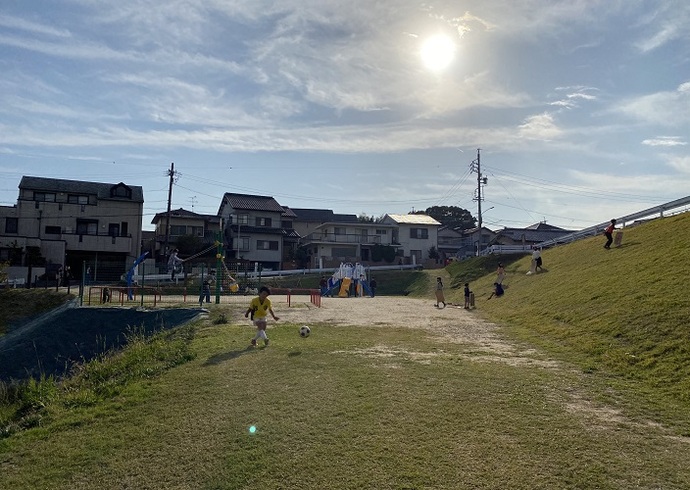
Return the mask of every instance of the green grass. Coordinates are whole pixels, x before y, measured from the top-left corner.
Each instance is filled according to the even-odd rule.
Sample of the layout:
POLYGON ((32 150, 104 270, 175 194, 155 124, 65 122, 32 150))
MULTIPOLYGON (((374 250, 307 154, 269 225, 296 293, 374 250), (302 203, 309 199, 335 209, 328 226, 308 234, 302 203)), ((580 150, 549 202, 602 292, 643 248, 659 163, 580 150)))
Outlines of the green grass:
MULTIPOLYGON (((609 377, 612 385, 625 390, 634 385, 636 393, 644 392, 643 400, 672 418, 675 413, 687 411, 690 406, 690 336, 688 332, 690 300, 685 287, 690 250, 680 237, 690 236, 690 214, 656 220, 624 230, 623 247, 603 250, 604 237, 600 236, 544 251, 542 255, 547 272, 529 275, 530 258, 526 257, 507 266, 506 293, 503 298, 487 301, 495 277, 492 273, 471 284, 477 296, 477 307, 490 319, 510 327, 511 333, 578 365, 585 372, 599 371, 609 377)), ((457 278, 463 275, 462 269, 454 269, 457 278)), ((460 290, 450 293, 460 296, 460 290)))
MULTIPOLYGON (((592 389, 577 374, 478 361, 462 345, 440 343, 436 337, 410 329, 354 328, 313 325, 311 338, 300 339, 293 324, 271 330, 271 348, 246 349, 246 340, 252 331, 246 326, 218 325, 211 320, 198 327, 193 343, 194 359, 158 373, 155 378, 133 377, 105 401, 68 405, 53 398, 48 407, 51 417, 34 428, 0 441, 0 486, 4 489, 33 488, 154 488, 253 489, 296 488, 328 489, 501 488, 521 489, 582 488, 688 488, 690 473, 685 470, 690 444, 631 421, 592 424, 587 418, 572 413, 564 402, 573 391, 585 393, 592 389)), ((226 307, 216 307, 214 316, 227 311, 226 307)))
POLYGON ((14 323, 19 323, 30 319, 57 307, 74 297, 73 295, 46 289, 0 289, 0 335, 6 333, 8 328, 14 323))

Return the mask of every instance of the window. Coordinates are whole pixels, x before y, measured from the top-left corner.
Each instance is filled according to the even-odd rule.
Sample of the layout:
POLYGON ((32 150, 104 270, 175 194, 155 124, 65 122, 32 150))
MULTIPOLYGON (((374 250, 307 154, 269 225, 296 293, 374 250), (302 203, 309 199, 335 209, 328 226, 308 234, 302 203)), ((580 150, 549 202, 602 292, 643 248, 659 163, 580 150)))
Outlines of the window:
POLYGON ((5 233, 18 233, 18 218, 14 217, 7 217, 5 223, 5 233))
POLYGON ((256 224, 257 226, 266 227, 271 227, 272 223, 272 222, 271 218, 256 217, 256 224))
POLYGON ((128 236, 128 223, 126 222, 122 222, 120 227, 121 235, 122 236, 128 236))
POLYGON ((131 199, 131 195, 132 193, 130 188, 123 184, 119 184, 112 187, 110 193, 111 197, 119 197, 124 198, 131 199))
POLYGON ((98 222, 91 220, 77 220, 76 234, 81 235, 97 235, 98 231, 98 222))
POLYGON ((78 204, 85 205, 89 203, 89 201, 88 196, 82 195, 68 195, 68 199, 67 202, 71 204, 78 204))
POLYGON ((45 234, 50 234, 57 235, 61 234, 61 227, 59 226, 46 226, 45 229, 45 234))
POLYGON ((236 249, 239 244, 239 250, 242 251, 249 251, 250 249, 250 239, 247 237, 241 237, 234 240, 236 240, 234 244, 232 244, 236 246, 234 248, 236 249))
POLYGON ((278 241, 257 240, 257 250, 277 250, 279 249, 279 245, 278 241))
POLYGON ((108 226, 108 235, 112 237, 117 237, 120 233, 120 225, 117 223, 110 223, 108 226))
POLYGON ((191 234, 198 237, 204 237, 204 227, 196 226, 192 227, 191 226, 192 232, 191 234))
POLYGON ((376 229, 375 232, 376 235, 387 235, 387 231, 389 230, 383 229, 376 229))
POLYGON ((410 238, 423 239, 427 239, 429 238, 428 233, 428 229, 422 228, 410 228, 410 238))
POLYGON ((345 235, 345 229, 340 227, 335 227, 334 230, 334 234, 337 235, 345 235))
POLYGON ((36 192, 34 192, 34 200, 36 201, 47 202, 55 202, 56 200, 56 194, 54 193, 36 192))
POLYGON ((187 234, 186 227, 185 225, 171 225, 170 228, 170 235, 175 236, 180 236, 185 235, 187 234))
POLYGON ((249 220, 248 221, 248 217, 247 213, 242 215, 232 215, 231 217, 235 223, 236 224, 243 225, 247 225, 249 220))

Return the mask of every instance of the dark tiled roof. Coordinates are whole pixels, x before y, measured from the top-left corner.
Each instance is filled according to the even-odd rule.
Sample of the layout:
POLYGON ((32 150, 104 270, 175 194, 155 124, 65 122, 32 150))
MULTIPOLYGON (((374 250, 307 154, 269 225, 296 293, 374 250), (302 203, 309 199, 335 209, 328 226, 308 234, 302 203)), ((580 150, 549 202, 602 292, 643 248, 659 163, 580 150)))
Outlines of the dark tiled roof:
POLYGON ((284 212, 282 215, 282 217, 289 218, 296 218, 297 216, 293 211, 293 210, 286 206, 282 206, 284 210, 284 212))
POLYGON ((506 228, 506 229, 498 231, 494 240, 498 242, 502 237, 506 237, 516 242, 524 240, 526 242, 533 243, 537 243, 569 234, 572 232, 570 231, 561 229, 543 230, 535 230, 527 228, 523 229, 511 228, 506 228))
POLYGON ((283 214, 285 211, 281 205, 272 197, 268 196, 249 195, 243 194, 225 193, 221 207, 221 209, 226 202, 235 210, 264 211, 277 212, 283 214))
MULTIPOLYGON (((171 210, 170 215, 172 217, 181 218, 185 218, 202 219, 209 222, 217 223, 220 221, 220 217, 216 215, 202 214, 195 213, 187 210, 180 208, 176 210, 171 210)), ((151 222, 153 224, 167 217, 167 212, 156 213, 151 222)))
POLYGON ((570 231, 563 229, 559 227, 547 224, 547 223, 540 222, 529 226, 525 228, 526 230, 545 231, 551 231, 566 232, 570 233, 570 231))
POLYGON ((345 223, 354 223, 358 222, 358 218, 356 215, 352 214, 334 214, 332 218, 333 223, 334 222, 345 223))
POLYGON ((89 195, 96 195, 99 200, 123 200, 135 202, 144 202, 143 194, 143 190, 141 186, 132 186, 122 183, 102 183, 72 180, 50 178, 27 176, 23 176, 19 185, 19 189, 27 189, 41 191, 61 193, 59 192, 89 195), (111 196, 111 189, 119 185, 125 186, 131 190, 131 199, 111 196))
POLYGON ((296 208, 292 208, 292 210, 296 215, 296 219, 303 222, 314 222, 323 223, 333 221, 334 214, 332 210, 322 209, 314 209, 296 208))

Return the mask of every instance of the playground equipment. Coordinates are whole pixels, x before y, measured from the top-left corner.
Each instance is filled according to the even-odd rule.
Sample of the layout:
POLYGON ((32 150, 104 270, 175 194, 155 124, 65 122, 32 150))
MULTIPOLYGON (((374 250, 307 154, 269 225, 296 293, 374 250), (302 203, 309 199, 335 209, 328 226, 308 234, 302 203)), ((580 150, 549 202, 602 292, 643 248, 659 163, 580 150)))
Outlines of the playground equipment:
POLYGON ((351 296, 350 291, 354 283, 354 288, 353 295, 360 297, 366 294, 372 297, 372 292, 367 280, 367 272, 364 266, 359 263, 354 264, 348 263, 341 263, 329 279, 327 287, 323 296, 332 295, 337 291, 338 297, 347 297, 351 296))

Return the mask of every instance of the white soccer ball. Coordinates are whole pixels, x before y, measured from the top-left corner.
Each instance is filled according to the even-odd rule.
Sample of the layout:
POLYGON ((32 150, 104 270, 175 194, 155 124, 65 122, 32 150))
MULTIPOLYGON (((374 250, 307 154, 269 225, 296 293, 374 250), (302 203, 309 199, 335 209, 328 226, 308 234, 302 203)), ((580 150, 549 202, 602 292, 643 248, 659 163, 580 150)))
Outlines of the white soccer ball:
POLYGON ((309 336, 311 332, 310 327, 309 327, 305 325, 305 326, 300 327, 299 332, 300 336, 303 337, 307 337, 309 336))

